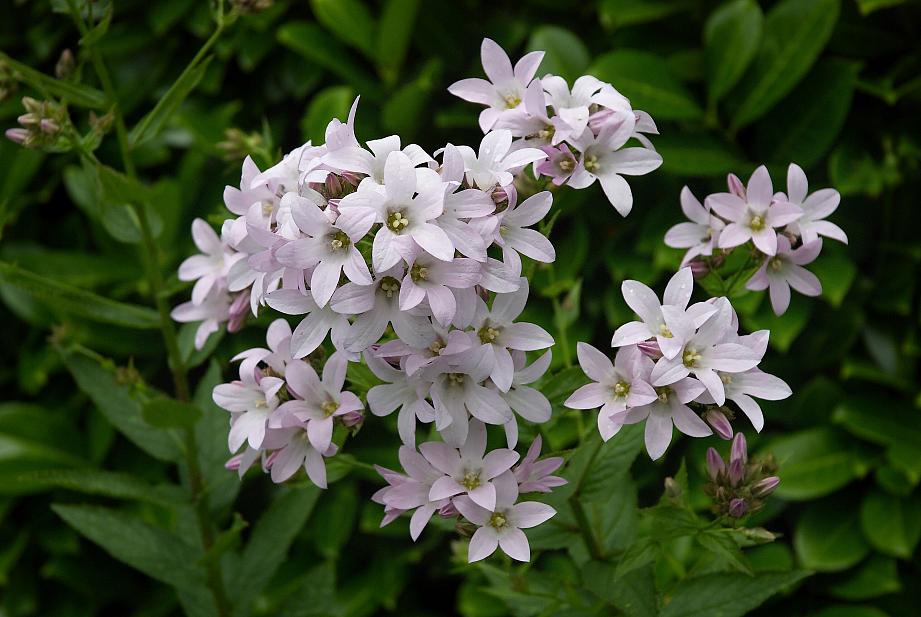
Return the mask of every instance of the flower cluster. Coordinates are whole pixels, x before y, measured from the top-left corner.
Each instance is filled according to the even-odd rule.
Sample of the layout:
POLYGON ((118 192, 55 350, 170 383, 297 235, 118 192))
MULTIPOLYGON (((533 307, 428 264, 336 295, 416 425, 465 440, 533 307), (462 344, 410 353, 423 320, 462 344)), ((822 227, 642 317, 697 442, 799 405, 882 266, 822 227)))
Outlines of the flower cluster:
MULTIPOLYGON (((449 92, 465 100, 486 106, 479 116, 480 127, 489 139, 493 133, 502 134, 490 141, 494 146, 485 152, 481 149, 478 159, 481 163, 505 156, 510 147, 517 163, 528 158, 536 147, 545 154, 535 166, 535 174, 548 177, 554 185, 583 189, 598 181, 610 202, 621 215, 626 216, 632 208, 633 200, 631 189, 623 176, 647 174, 661 165, 662 160, 645 134, 658 134, 655 123, 647 113, 632 109, 630 102, 611 85, 589 75, 579 77, 570 88, 563 78, 549 74, 539 79, 534 78, 544 52, 530 52, 513 65, 505 51, 491 39, 484 39, 481 48, 482 65, 488 79, 472 78, 460 80, 449 87, 449 92), (623 147, 632 137, 639 142, 641 147, 623 147)), ((472 160, 473 152, 465 150, 465 160, 472 160)))
POLYGON ((728 461, 724 460, 715 449, 709 448, 707 452, 707 469, 709 481, 703 488, 713 501, 713 511, 718 515, 738 519, 755 512, 763 506, 763 500, 776 489, 781 479, 776 475, 777 467, 772 457, 748 460, 746 439, 742 433, 737 433, 733 440, 728 461))
POLYGON ((748 289, 756 291, 768 289, 774 312, 779 315, 785 312, 790 303, 790 288, 810 297, 821 294, 821 284, 817 277, 803 267, 816 259, 822 248, 822 236, 847 243, 847 236, 841 228, 825 219, 837 209, 841 197, 836 190, 828 188, 809 193, 807 179, 802 169, 796 164, 789 164, 787 178, 787 192, 774 193, 771 178, 764 165, 755 170, 746 186, 733 174, 728 177, 728 192, 708 195, 702 205, 686 186, 681 192, 681 208, 691 222, 679 223, 667 231, 664 241, 668 246, 687 249, 683 262, 705 271, 721 262, 725 252, 750 243, 752 250, 752 261, 757 267, 745 284, 748 289))
POLYGON ((756 368, 767 349, 769 330, 742 336, 738 335, 738 319, 728 299, 723 297, 689 305, 693 289, 693 274, 686 266, 670 279, 661 302, 651 288, 629 279, 622 284, 623 298, 641 320, 625 324, 614 332, 612 346, 618 348, 614 362, 589 344, 578 343, 578 356, 582 369, 593 382, 580 388, 564 404, 573 409, 599 409, 598 428, 603 439, 608 440, 625 425, 645 421, 645 440, 647 451, 654 460, 662 456, 671 441, 673 426, 688 436, 705 437, 715 432, 727 440, 733 436, 730 421, 736 414, 727 402, 732 402, 760 432, 764 422, 760 407, 753 397, 779 401, 792 393, 785 382, 756 368))
POLYGON ((538 502, 518 502, 519 494, 525 492, 550 492, 552 488, 563 485, 566 481, 551 474, 562 465, 563 458, 555 457, 538 460, 541 444, 540 436, 535 439, 524 460, 517 465, 520 456, 511 449, 498 449, 486 452, 486 427, 480 420, 471 420, 468 438, 460 448, 456 449, 442 442, 428 442, 420 445, 419 450, 405 445, 400 448, 399 458, 405 474, 378 467, 379 472, 388 484, 371 498, 385 507, 385 516, 380 526, 387 525, 404 512, 413 511, 410 522, 410 534, 415 541, 435 512, 446 518, 462 516, 476 528, 469 546, 468 558, 470 562, 481 560, 494 552, 498 546, 512 558, 522 561, 530 560, 529 543, 521 529, 538 526, 556 513, 551 506, 538 502))

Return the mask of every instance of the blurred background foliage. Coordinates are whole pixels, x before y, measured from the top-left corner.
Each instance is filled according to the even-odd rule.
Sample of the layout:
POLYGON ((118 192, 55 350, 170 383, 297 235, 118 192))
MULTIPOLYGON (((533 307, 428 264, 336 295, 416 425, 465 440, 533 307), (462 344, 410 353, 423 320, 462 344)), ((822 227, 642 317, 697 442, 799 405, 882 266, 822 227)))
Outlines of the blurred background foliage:
MULTIPOLYGON (((745 551, 750 567, 757 572, 814 571, 808 578, 771 579, 780 593, 762 614, 873 617, 917 614, 921 593, 921 408, 919 389, 921 128, 921 8, 915 2, 890 0, 788 0, 780 2, 678 0, 502 1, 336 0, 238 2, 253 10, 225 28, 208 54, 170 90, 214 27, 210 6, 199 0, 118 1, 90 3, 107 30, 89 34, 107 65, 130 128, 162 99, 161 111, 130 136, 165 274, 193 249, 188 229, 193 216, 222 221, 221 189, 238 183, 240 157, 251 152, 262 166, 306 139, 322 140, 324 126, 361 94, 356 131, 362 140, 396 132, 431 151, 446 142, 478 144, 477 109, 447 95, 447 84, 478 74, 481 37, 492 36, 515 57, 532 48, 548 51, 542 70, 572 79, 587 72, 613 84, 659 123, 662 169, 632 181, 637 204, 626 221, 614 212, 598 189, 561 192, 555 202, 558 263, 534 270, 530 316, 556 334, 553 422, 545 432, 551 451, 570 447, 585 419, 559 405, 580 379, 571 366, 577 339, 606 348, 612 329, 631 318, 618 290, 625 277, 662 285, 681 257, 661 242, 666 228, 682 219, 677 196, 685 183, 700 197, 722 189, 727 171, 746 177, 759 163, 767 163, 780 190, 788 161, 805 167, 812 187, 835 186, 843 196, 833 220, 849 233, 850 246, 828 242, 814 269, 825 287, 820 299, 795 296, 789 312, 777 319, 761 293, 733 297, 745 329, 771 328, 771 346, 764 368, 792 384, 793 398, 765 405, 766 429, 758 437, 741 424, 756 449, 775 453, 783 483, 755 523, 783 535, 779 541, 745 551)), ((0 314, 4 355, 0 377, 0 616, 159 615, 209 614, 200 581, 210 562, 221 561, 235 615, 576 615, 650 612, 624 598, 604 572, 581 569, 585 551, 577 542, 534 529, 531 546, 549 548, 524 575, 496 560, 478 568, 459 566, 450 523, 429 530, 413 545, 402 520, 380 531, 380 508, 367 500, 379 483, 369 463, 394 466, 398 438, 390 425, 373 417, 330 470, 335 483, 322 495, 303 481, 279 488, 257 473, 241 483, 224 469, 227 417, 210 403, 210 388, 233 374, 227 361, 235 351, 261 344, 264 328, 250 326, 234 337, 213 336, 206 353, 192 353, 192 327, 179 331, 202 413, 195 426, 209 509, 222 530, 204 555, 191 509, 178 490, 176 426, 157 427, 157 389, 171 386, 154 313, 89 302, 74 287, 137 305, 152 304, 131 211, 110 195, 119 189, 73 155, 47 155, 0 142, 0 314)), ((63 2, 1 2, 0 120, 14 127, 22 94, 42 98, 40 75, 15 84, 9 74, 33 69, 63 78, 54 94, 69 94, 72 122, 84 133, 108 110, 96 76, 63 2), (63 49, 72 49, 76 62, 60 62, 63 49)), ((650 507, 685 460, 689 501, 701 511, 704 449, 715 441, 684 438, 658 463, 609 457, 596 516, 618 551, 643 524, 632 503, 650 507)), ((736 574, 714 574, 709 587, 675 592, 663 615, 741 615, 769 595, 766 581, 751 589, 736 574)), ((700 552, 687 537, 668 545, 669 560, 655 579, 681 578, 700 552)), ((115 137, 107 136, 95 154, 111 166, 120 164, 115 137)), ((174 274, 166 281, 174 305, 188 295, 174 274)))

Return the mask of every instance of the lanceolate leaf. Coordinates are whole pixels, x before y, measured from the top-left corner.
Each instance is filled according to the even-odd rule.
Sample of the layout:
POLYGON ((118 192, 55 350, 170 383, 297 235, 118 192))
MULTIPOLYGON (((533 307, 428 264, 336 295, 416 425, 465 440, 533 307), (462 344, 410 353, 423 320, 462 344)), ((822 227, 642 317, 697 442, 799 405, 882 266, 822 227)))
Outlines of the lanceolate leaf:
POLYGON ((106 107, 107 103, 104 93, 91 87, 53 78, 11 58, 4 53, 0 51, 0 62, 5 63, 13 69, 16 76, 20 79, 41 92, 62 99, 66 102, 76 105, 96 109, 102 109, 106 107))
POLYGON ((182 103, 202 79, 213 56, 209 56, 198 64, 184 71, 177 80, 149 113, 142 118, 130 131, 129 140, 132 146, 136 147, 155 137, 163 128, 182 103))
POLYGON ((342 41, 362 51, 366 55, 372 58, 374 53, 375 27, 374 20, 365 4, 359 0, 311 0, 311 4, 314 14, 324 27, 342 41))
POLYGON ((750 69, 737 87, 738 103, 734 110, 731 125, 733 129, 738 129, 761 117, 789 92, 804 77, 827 42, 836 23, 840 6, 840 0, 784 0, 770 11, 765 21, 762 42, 750 69))
POLYGON ((718 8, 706 22, 704 33, 705 56, 706 62, 709 98, 712 103, 722 98, 737 82, 747 68, 757 49, 761 37, 763 14, 758 4, 753 0, 735 0, 718 8))
POLYGON ((131 328, 147 329, 158 328, 159 320, 156 311, 145 307, 132 305, 112 300, 81 289, 46 278, 22 269, 14 265, 0 262, 0 283, 13 286, 53 309, 95 321, 123 326, 131 328))

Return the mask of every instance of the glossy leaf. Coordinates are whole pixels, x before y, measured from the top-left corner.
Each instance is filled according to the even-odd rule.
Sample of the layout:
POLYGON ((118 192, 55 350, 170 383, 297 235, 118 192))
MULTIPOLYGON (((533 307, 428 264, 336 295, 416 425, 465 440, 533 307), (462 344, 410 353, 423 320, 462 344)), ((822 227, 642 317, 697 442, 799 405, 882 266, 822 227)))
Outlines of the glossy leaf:
POLYGON ((705 24, 704 33, 704 45, 707 73, 708 95, 710 101, 715 102, 721 99, 739 80, 754 56, 760 42, 763 20, 762 11, 755 0, 734 0, 723 5, 712 13, 705 24))

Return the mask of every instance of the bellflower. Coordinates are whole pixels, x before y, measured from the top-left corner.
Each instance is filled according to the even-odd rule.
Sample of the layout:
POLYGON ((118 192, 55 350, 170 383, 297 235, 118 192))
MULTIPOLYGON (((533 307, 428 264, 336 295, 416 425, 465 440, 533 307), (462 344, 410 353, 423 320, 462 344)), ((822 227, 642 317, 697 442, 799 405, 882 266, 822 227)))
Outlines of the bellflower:
POLYGON ((414 510, 410 523, 410 537, 415 541, 424 529, 433 514, 447 503, 447 499, 432 500, 429 496, 434 483, 444 477, 443 473, 431 465, 425 457, 406 445, 399 448, 399 459, 407 475, 399 474, 378 466, 378 471, 389 485, 378 491, 371 499, 386 506, 386 514, 381 526, 388 524, 403 512, 414 510))
POLYGON ((822 240, 818 239, 811 243, 792 249, 788 238, 782 235, 777 237, 777 250, 775 255, 766 259, 759 269, 746 284, 746 288, 755 291, 760 291, 768 288, 774 314, 780 315, 784 313, 790 304, 790 287, 807 296, 818 296, 822 290, 821 282, 815 275, 802 267, 815 260, 822 248, 822 240))
POLYGON ((691 409, 686 405, 705 391, 705 386, 694 378, 685 377, 667 386, 656 388, 657 399, 649 404, 627 409, 624 420, 624 424, 633 424, 645 420, 645 443, 647 451, 653 460, 661 458, 671 441, 673 424, 680 432, 693 437, 704 437, 712 434, 710 427, 691 409))
POLYGON ((840 202, 840 195, 838 191, 828 188, 808 194, 808 183, 805 173, 798 165, 791 163, 788 168, 787 183, 787 198, 789 202, 801 208, 804 213, 798 219, 788 225, 788 229, 791 233, 800 236, 803 244, 810 244, 822 236, 834 239, 847 244, 848 240, 846 233, 838 226, 824 219, 836 210, 840 202))
POLYGON ((490 190, 496 186, 506 186, 511 184, 513 180, 512 170, 543 160, 548 156, 539 148, 522 148, 509 152, 512 145, 512 133, 502 128, 486 134, 482 140, 477 154, 468 146, 458 146, 457 148, 463 159, 468 182, 483 190, 490 190))
POLYGON ((542 436, 537 435, 528 450, 526 455, 517 466, 512 469, 519 486, 519 491, 523 493, 532 492, 550 493, 553 488, 567 484, 567 480, 551 474, 562 466, 564 461, 562 457, 551 457, 538 460, 542 445, 542 436))
POLYGON ((686 185, 681 191, 680 200, 682 211, 690 221, 674 225, 666 233, 664 241, 667 246, 688 249, 682 260, 682 266, 686 266, 690 260, 697 256, 710 256, 717 243, 721 232, 725 225, 722 220, 710 213, 709 204, 702 205, 686 185))

